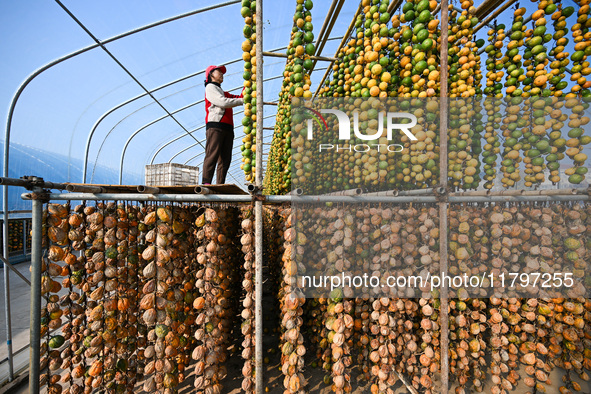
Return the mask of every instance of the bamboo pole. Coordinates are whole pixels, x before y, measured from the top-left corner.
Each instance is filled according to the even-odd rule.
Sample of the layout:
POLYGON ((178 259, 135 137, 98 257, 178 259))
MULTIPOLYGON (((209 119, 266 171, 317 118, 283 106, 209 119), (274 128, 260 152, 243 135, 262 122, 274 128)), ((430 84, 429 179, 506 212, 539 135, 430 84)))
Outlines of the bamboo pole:
MULTIPOLYGON (((447 131, 448 109, 448 31, 449 19, 448 0, 441 0, 441 11, 440 66, 440 161, 440 187, 446 190, 448 185, 447 173, 448 163, 447 131)), ((448 292, 445 282, 441 288, 440 297, 441 339, 441 392, 447 394, 449 390, 449 325, 448 321, 449 317, 448 292)), ((440 229, 440 271, 447 274, 448 268, 448 201, 445 199, 440 201, 439 208, 440 221, 439 225, 440 229)))
MULTIPOLYGON (((262 201, 257 200, 254 207, 255 219, 255 370, 256 378, 255 382, 256 394, 264 394, 263 363, 263 312, 262 308, 263 288, 263 216, 262 201)), ((256 26, 256 81, 261 81, 256 83, 256 93, 257 97, 256 114, 258 120, 256 128, 256 148, 255 184, 258 188, 262 188, 263 178, 263 160, 262 156, 263 150, 263 125, 264 119, 263 112, 264 108, 263 75, 264 62, 263 55, 263 0, 256 0, 256 16, 255 20, 256 26)))
POLYGON ((391 15, 395 12, 396 12, 398 8, 402 5, 403 1, 404 0, 393 0, 388 7, 387 12, 391 15))
MULTIPOLYGON (((334 57, 336 61, 336 59, 340 50, 349 38, 351 31, 353 28, 358 15, 361 11, 362 7, 361 1, 359 6, 348 28, 346 33, 344 34, 343 38, 336 51, 334 57)), ((330 63, 315 92, 313 98, 317 97, 318 92, 322 86, 322 85, 328 76, 332 68, 334 61, 330 63)))
MULTIPOLYGON (((475 27, 474 32, 475 33, 494 19, 496 18, 504 11, 517 1, 518 0, 509 0, 493 13, 475 27)), ((479 15, 480 6, 477 10, 476 14, 479 15)))
MULTIPOLYGON (((323 26, 319 36, 316 48, 316 56, 320 56, 321 53, 326 43, 326 40, 330 34, 344 4, 345 0, 334 0, 328 13, 323 26), (334 8, 336 2, 336 11, 334 8), (330 21, 328 19, 330 15, 330 21), (326 28, 326 31, 323 30, 326 28)), ((310 71, 310 75, 312 73, 317 63, 317 60, 315 60, 310 71)))

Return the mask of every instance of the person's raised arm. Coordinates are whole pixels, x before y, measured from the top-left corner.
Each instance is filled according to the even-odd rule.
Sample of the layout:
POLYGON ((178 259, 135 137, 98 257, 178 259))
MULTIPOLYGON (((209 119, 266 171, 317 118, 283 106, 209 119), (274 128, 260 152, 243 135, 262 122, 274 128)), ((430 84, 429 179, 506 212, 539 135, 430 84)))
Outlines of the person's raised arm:
POLYGON ((229 108, 238 106, 243 104, 243 99, 241 98, 227 97, 221 89, 212 84, 207 84, 205 91, 206 97, 210 102, 216 106, 223 108, 229 108))
POLYGON ((244 88, 240 95, 235 95, 228 92, 224 92, 225 96, 225 97, 230 98, 242 98, 243 96, 244 88))

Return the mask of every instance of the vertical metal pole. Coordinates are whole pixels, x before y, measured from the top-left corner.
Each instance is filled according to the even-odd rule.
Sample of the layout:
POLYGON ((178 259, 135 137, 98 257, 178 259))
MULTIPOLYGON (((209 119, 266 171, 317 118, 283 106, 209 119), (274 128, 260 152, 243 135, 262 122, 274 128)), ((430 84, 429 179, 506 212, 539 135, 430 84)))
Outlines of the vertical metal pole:
MULTIPOLYGON (((448 11, 448 0, 441 0, 441 26, 440 69, 440 180, 440 186, 446 189, 448 185, 448 155, 447 138, 448 104, 448 31, 449 18, 448 11)), ((441 341, 441 392, 447 394, 449 389, 449 340, 448 309, 449 305, 448 300, 448 290, 444 280, 440 293, 441 341)), ((443 273, 447 274, 448 268, 448 210, 447 189, 443 199, 439 204, 440 224, 440 268, 443 273)))
MULTIPOLYGON (((41 299, 42 249, 42 218, 43 202, 38 199, 32 199, 32 240, 31 263, 31 288, 30 311, 30 350, 29 369, 30 373, 29 378, 29 393, 34 394, 39 393, 40 381, 40 363, 41 299)), ((35 190, 36 193, 41 190, 35 190)))
MULTIPOLYGON (((262 309, 263 287, 263 222, 262 201, 258 200, 255 203, 255 352, 256 378, 255 385, 257 394, 264 394, 263 365, 263 322, 262 309)), ((255 184, 261 191, 263 180, 263 165, 262 161, 263 145, 263 72, 263 0, 256 0, 256 16, 255 20, 256 28, 256 72, 255 74, 256 84, 256 162, 255 184)))
POLYGON ((27 247, 27 221, 28 220, 24 219, 22 221, 22 236, 23 248, 22 246, 23 255, 26 255, 27 247))
MULTIPOLYGON (((4 307, 6 331, 6 343, 8 355, 8 382, 12 381, 14 377, 13 350, 12 345, 11 309, 10 292, 10 279, 9 268, 6 263, 3 265, 4 287, 4 307)), ((6 186, 5 185, 4 201, 3 238, 3 256, 7 262, 9 258, 8 241, 8 221, 7 198, 6 186)))
MULTIPOLYGON (((4 268, 5 292, 4 290, 5 304, 5 313, 7 332, 7 346, 8 354, 9 376, 9 381, 13 380, 13 365, 12 340, 11 326, 10 307, 9 278, 8 268, 5 263, 4 268)), ((5 131, 3 163, 3 176, 7 178, 9 175, 9 160, 10 134, 12 117, 16 103, 20 94, 26 85, 26 83, 19 88, 19 89, 12 101, 7 121, 6 131, 5 131)), ((3 227, 4 231, 3 240, 3 257, 8 260, 8 237, 7 233, 8 225, 8 185, 3 185, 3 227)))

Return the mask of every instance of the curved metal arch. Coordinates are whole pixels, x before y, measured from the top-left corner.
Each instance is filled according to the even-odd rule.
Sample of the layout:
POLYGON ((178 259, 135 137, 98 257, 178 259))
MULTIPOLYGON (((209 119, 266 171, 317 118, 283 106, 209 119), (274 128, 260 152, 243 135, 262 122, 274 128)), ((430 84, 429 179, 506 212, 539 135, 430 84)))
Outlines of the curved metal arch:
MULTIPOLYGON (((86 180, 87 163, 89 147, 94 133, 101 122, 109 115, 118 109, 140 98, 145 97, 148 93, 143 93, 118 105, 112 108, 101 116, 93 126, 86 142, 83 175, 83 184, 86 180)), ((206 70, 201 70, 160 86, 150 91, 150 92, 154 92, 170 86, 182 81, 204 73, 206 70)), ((154 163, 155 158, 165 147, 181 138, 187 136, 187 134, 182 134, 167 143, 155 152, 150 161, 150 165, 154 163)), ((227 65, 235 63, 243 59, 242 58, 238 58, 222 64, 223 65, 227 65)), ((273 52, 286 49, 288 47, 282 47, 278 48, 272 49, 268 52, 273 52)), ((328 41, 339 39, 343 37, 332 37, 325 40, 328 41)), ((327 68, 316 69, 319 70, 324 70, 327 68)), ((152 105, 153 103, 148 104, 152 105)))
MULTIPOLYGON (((106 117, 117 110, 141 98, 148 96, 148 93, 144 92, 117 105, 106 112, 96 121, 88 135, 85 148, 85 153, 83 167, 83 178, 82 182, 86 184, 86 175, 88 164, 88 158, 90 146, 92 139, 97 128, 106 117)), ((187 75, 148 91, 152 93, 186 80, 204 73, 205 69, 200 71, 187 75)), ((243 60, 240 58, 221 64, 224 65, 228 65, 243 60)), ((148 104, 152 105, 153 103, 148 104)))
MULTIPOLYGON (((122 180, 123 166, 124 159, 127 148, 134 137, 140 133, 140 132, 148 127, 157 123, 160 121, 169 117, 167 114, 157 118, 141 127, 137 130, 129 137, 124 145, 120 160, 119 173, 119 184, 122 184, 122 180)), ((196 105, 203 102, 205 100, 201 100, 191 103, 170 113, 172 114, 177 113, 196 105)), ((198 144, 205 148, 201 142, 197 141, 198 144)))
MULTIPOLYGON (((127 140, 124 146, 121 156, 120 160, 119 175, 119 184, 122 184, 123 165, 126 151, 132 139, 143 130, 152 125, 170 116, 168 114, 160 117, 146 124, 134 132, 127 140)), ((205 101, 202 99, 183 107, 171 112, 171 114, 175 114, 205 101)), ((197 140, 197 144, 201 145, 205 149, 201 141, 197 140)), ((230 89, 230 91, 240 89, 240 87, 230 89)), ((191 131, 192 132, 196 131, 196 129, 191 131)))
MULTIPOLYGON (((119 177, 119 184, 121 184, 122 180, 123 164, 127 148, 133 138, 137 135, 143 130, 152 125, 170 116, 166 114, 146 124, 135 131, 127 140, 125 144, 120 158, 119 177)), ((175 114, 191 107, 204 102, 206 100, 202 99, 197 101, 180 108, 170 113, 175 114)), ((196 140, 198 144, 202 146, 205 150, 205 148, 200 140, 196 140)), ((240 89, 240 87, 231 88, 230 91, 240 89)))
MULTIPOLYGON (((123 122, 131 116, 148 107, 154 104, 153 101, 133 111, 124 117, 119 120, 107 133, 103 139, 99 148, 96 155, 94 162, 90 179, 91 184, 92 183, 97 165, 98 165, 98 160, 103 147, 107 139, 114 130, 123 122)), ((194 86, 173 93, 167 96, 162 97, 161 99, 165 99, 173 96, 179 93, 195 87, 197 85, 192 85, 194 86)), ((86 162, 86 155, 84 164, 88 164, 86 162)), ((91 130, 91 133, 94 133, 94 130, 91 130)), ((188 135, 185 132, 184 136, 188 135)), ((86 168, 83 172, 86 173, 86 168)))
MULTIPOLYGON (((100 44, 94 43, 56 59, 52 62, 48 63, 36 70, 26 78, 24 82, 20 85, 12 99, 7 119, 7 123, 5 133, 4 160, 4 176, 8 178, 9 145, 12 121, 16 104, 25 88, 38 76, 45 71, 65 61, 96 48, 100 48, 100 44)), ((188 17, 193 15, 234 4, 240 3, 240 0, 232 0, 191 11, 158 21, 120 34, 101 41, 103 45, 107 44, 143 31, 168 23, 188 17)))
MULTIPOLYGON (((199 152, 201 153, 197 155, 192 157, 184 163, 186 165, 191 161, 204 154, 204 152, 199 152)), ((232 158, 234 158, 240 155, 241 155, 242 152, 240 151, 236 152, 235 151, 232 155, 232 158)), ((229 173, 234 173, 234 171, 230 170, 229 173)), ((237 140, 241 137, 238 137, 234 139, 237 140)), ((234 168, 236 168, 235 166, 234 168)))
MULTIPOLYGON (((198 144, 196 143, 193 144, 188 146, 184 148, 178 152, 169 159, 168 163, 171 163, 174 158, 175 158, 182 153, 196 146, 198 144)), ((203 125, 201 125, 197 128, 193 130, 196 131, 205 128, 206 126, 204 123, 203 125)), ((240 111, 238 112, 237 112, 233 115, 237 115, 242 113, 245 111, 240 111)))
MULTIPOLYGON (((147 95, 145 92, 114 107, 101 116, 91 130, 87 139, 85 150, 84 168, 83 173, 84 171, 83 183, 85 183, 87 166, 88 154, 93 135, 100 123, 110 114, 116 110, 138 99, 147 95)), ((206 71, 201 69, 201 71, 188 75, 156 88, 150 92, 152 92, 170 86, 176 83, 198 75, 202 74, 206 71)), ((155 158, 160 151, 169 144, 178 140, 179 139, 187 136, 187 134, 185 133, 171 140, 157 151, 152 157, 149 164, 153 164, 155 158)), ((221 63, 221 65, 229 65, 242 60, 242 58, 238 58, 225 63, 221 63)), ((272 49, 271 52, 286 49, 286 47, 272 49)), ((241 89, 239 87, 229 90, 231 91, 241 89)), ((202 103, 205 100, 202 100, 194 104, 202 103)), ((131 115, 129 113, 124 119, 131 115)), ((147 104, 152 105, 153 103, 147 104)), ((135 110, 132 114, 136 112, 135 110)))
MULTIPOLYGON (((182 134, 178 136, 167 142, 158 149, 154 154, 150 160, 150 164, 154 164, 154 161, 160 152, 169 145, 187 136, 186 134, 182 134)), ((283 77, 283 75, 278 75, 278 76, 265 79, 263 82, 267 82, 274 79, 278 79, 283 77)), ((317 69, 317 71, 327 70, 327 67, 317 69)), ((168 162, 170 163, 176 156, 175 154, 168 162)), ((197 157, 195 156, 188 160, 190 161, 197 157)), ((235 115, 244 112, 243 111, 239 112, 236 112, 235 115)), ((337 39, 343 37, 335 37, 331 39, 337 39)), ((201 129, 206 126, 202 125, 203 127, 198 128, 201 129)), ((191 147, 195 146, 197 144, 193 144, 191 147)), ((267 117, 264 118, 267 119, 267 117)), ((187 164, 187 162, 184 163, 187 164)))
MULTIPOLYGON (((187 136, 186 134, 182 134, 182 135, 176 137, 166 143, 155 152, 150 161, 150 164, 153 164, 154 161, 156 156, 167 146, 176 141, 187 136)), ((273 77, 269 78, 263 80, 263 82, 267 82, 276 79, 283 78, 283 75, 273 77)), ((233 91, 238 89, 240 88, 234 88, 228 91, 233 91)), ((170 163, 173 158, 174 160, 175 154, 168 162, 170 163)), ((241 113, 243 113, 243 111, 239 111, 241 112, 236 112, 235 115, 241 113)), ((195 146, 197 144, 192 144, 191 147, 195 146)), ((199 128, 201 129, 201 128, 205 127, 205 125, 201 125, 204 126, 199 128)))
MULTIPOLYGON (((186 161, 183 163, 186 165, 191 161, 196 159, 201 156, 206 152, 203 151, 198 154, 190 158, 186 161)), ((232 158, 236 157, 237 156, 242 153, 241 151, 237 151, 232 154, 232 158)), ((234 138, 234 141, 242 139, 241 138, 241 136, 239 136, 234 138)), ((265 141, 264 138, 263 141, 265 141)), ((231 172, 233 171, 228 171, 231 172)))
MULTIPOLYGON (((189 74, 178 79, 172 81, 136 96, 117 105, 106 112, 96 121, 88 135, 85 148, 85 152, 83 166, 83 176, 82 182, 86 184, 86 175, 88 167, 88 159, 91 141, 97 128, 106 117, 115 111, 143 97, 145 97, 152 93, 173 85, 180 82, 205 73, 205 69, 204 69, 197 72, 189 74)), ((243 58, 238 58, 221 64, 222 65, 229 65, 241 61, 243 58)), ((288 47, 282 47, 269 50, 272 52, 285 49, 288 47)), ((151 160, 152 164, 155 156, 151 160)), ((181 136, 187 136, 186 133, 181 136)), ((150 103, 151 106, 154 103, 150 103)))
MULTIPOLYGON (((118 109, 139 99, 162 89, 191 78, 205 73, 205 69, 185 76, 175 80, 143 93, 124 102, 112 108, 101 116, 93 126, 88 136, 85 148, 85 152, 83 164, 83 172, 82 183, 86 183, 86 175, 88 167, 88 157, 93 135, 100 124, 106 117, 118 109)), ((239 58, 223 63, 220 65, 229 65, 241 61, 243 58, 239 58)), ((287 49, 287 47, 281 47, 269 50, 269 52, 273 52, 287 49)), ((343 37, 332 37, 325 40, 327 41, 339 39, 343 37)), ((150 161, 151 165, 156 155, 154 155, 150 161)), ((233 4, 233 2, 229 2, 228 4, 221 5, 222 6, 233 4)), ((190 134, 184 133, 181 138, 190 134)), ((160 152, 159 150, 156 154, 160 152)), ((148 104, 152 105, 153 103, 148 104)))
MULTIPOLYGON (((178 140, 185 136, 186 135, 181 135, 168 143, 159 148, 155 155, 153 156, 151 161, 150 164, 152 164, 156 154, 160 152, 166 146, 173 142, 178 140)), ((207 124, 201 124, 200 126, 190 132, 192 132, 197 131, 205 128, 207 124)), ((181 153, 186 150, 190 148, 195 146, 197 144, 193 144, 186 148, 182 151, 177 153, 181 153)), ((233 114, 235 115, 243 113, 245 111, 240 111, 233 114)), ((169 164, 173 158, 177 156, 176 155, 169 160, 169 164)))
MULTIPOLYGON (((174 158, 175 158, 182 153, 196 146, 197 144, 195 143, 184 148, 178 152, 169 159, 168 163, 171 163, 174 158)), ((269 115, 265 117, 262 119, 266 119, 277 116, 275 115, 269 115)), ((195 158, 204 154, 204 151, 193 157, 194 158, 195 158)), ((234 138, 234 142, 235 141, 241 138, 240 136, 234 138)), ((206 126, 203 126, 199 128, 202 128, 206 126)), ((240 113, 244 111, 239 112, 240 113)))

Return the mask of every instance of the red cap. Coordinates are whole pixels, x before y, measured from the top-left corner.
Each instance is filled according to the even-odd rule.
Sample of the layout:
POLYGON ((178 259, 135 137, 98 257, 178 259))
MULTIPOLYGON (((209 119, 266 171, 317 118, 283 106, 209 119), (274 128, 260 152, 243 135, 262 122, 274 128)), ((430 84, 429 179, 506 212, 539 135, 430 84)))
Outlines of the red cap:
POLYGON ((226 67, 222 65, 223 66, 209 65, 211 66, 207 67, 205 73, 206 81, 209 81, 209 76, 212 71, 216 69, 219 69, 224 75, 226 72, 226 67))

